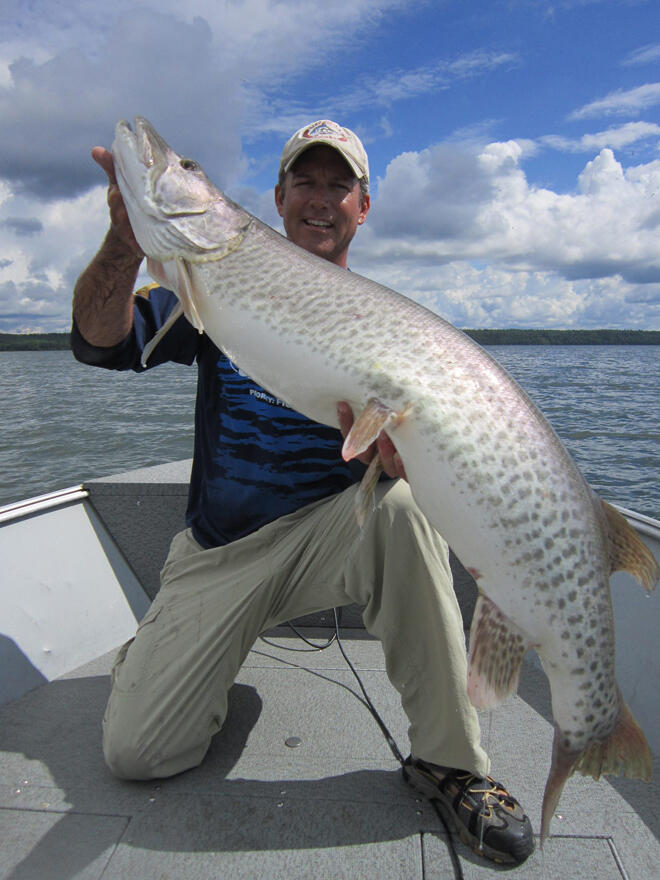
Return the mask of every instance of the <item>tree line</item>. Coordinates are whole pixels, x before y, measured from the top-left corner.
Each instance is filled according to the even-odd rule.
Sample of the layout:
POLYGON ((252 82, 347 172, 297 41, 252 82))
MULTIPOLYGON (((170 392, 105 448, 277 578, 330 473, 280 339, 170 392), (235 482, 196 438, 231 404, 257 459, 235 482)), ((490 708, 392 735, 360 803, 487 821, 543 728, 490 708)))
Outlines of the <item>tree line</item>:
MULTIPOLYGON (((481 345, 660 345, 660 331, 646 330, 627 330, 605 329, 583 330, 521 329, 510 328, 506 329, 467 329, 463 331, 481 345)), ((70 333, 0 333, 0 351, 70 350, 70 333)))

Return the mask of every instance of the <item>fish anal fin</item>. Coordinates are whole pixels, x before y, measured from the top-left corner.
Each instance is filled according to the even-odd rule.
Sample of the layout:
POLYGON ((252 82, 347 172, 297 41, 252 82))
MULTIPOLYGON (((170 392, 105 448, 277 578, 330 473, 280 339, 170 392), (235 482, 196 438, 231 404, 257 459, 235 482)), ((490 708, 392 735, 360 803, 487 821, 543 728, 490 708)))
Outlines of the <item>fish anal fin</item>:
POLYGON ((626 571, 630 574, 648 591, 652 591, 660 578, 660 567, 654 556, 622 514, 611 505, 600 499, 607 523, 611 571, 626 571))
POLYGON ((358 525, 362 528, 370 511, 372 510, 374 493, 377 484, 383 469, 380 453, 376 453, 373 457, 361 481, 355 501, 356 514, 358 525))
POLYGON ((610 734, 605 739, 591 741, 582 752, 569 751, 564 748, 562 731, 555 725, 552 762, 545 789, 542 809, 541 842, 545 840, 549 833, 550 823, 566 781, 575 771, 598 780, 603 775, 618 775, 650 781, 652 770, 651 752, 643 732, 625 702, 621 700, 619 714, 610 734))
POLYGON ((472 704, 478 708, 490 708, 500 703, 504 698, 517 690, 522 661, 529 646, 528 636, 502 613, 492 600, 480 591, 471 626, 468 677, 468 695, 472 704))
POLYGON ((377 438, 381 431, 399 422, 403 416, 397 413, 376 398, 371 398, 353 423, 345 439, 342 449, 342 456, 345 461, 349 461, 364 452, 377 438))

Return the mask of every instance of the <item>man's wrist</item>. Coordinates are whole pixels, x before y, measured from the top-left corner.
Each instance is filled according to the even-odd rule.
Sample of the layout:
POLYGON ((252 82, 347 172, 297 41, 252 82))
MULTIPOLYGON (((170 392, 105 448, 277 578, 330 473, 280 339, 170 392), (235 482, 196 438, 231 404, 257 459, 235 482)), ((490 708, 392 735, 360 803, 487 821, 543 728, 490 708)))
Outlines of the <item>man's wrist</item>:
POLYGON ((144 257, 144 253, 130 244, 121 236, 112 224, 109 228, 101 248, 99 254, 104 260, 117 261, 125 262, 127 268, 137 267, 142 261, 144 257))

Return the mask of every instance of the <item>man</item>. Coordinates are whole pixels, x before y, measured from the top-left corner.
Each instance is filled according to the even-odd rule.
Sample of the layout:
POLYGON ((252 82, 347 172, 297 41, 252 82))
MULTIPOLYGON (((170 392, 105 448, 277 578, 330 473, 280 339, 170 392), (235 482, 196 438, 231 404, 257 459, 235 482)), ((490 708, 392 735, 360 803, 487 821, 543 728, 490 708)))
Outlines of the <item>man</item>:
MULTIPOLYGON (((466 694, 466 659, 461 614, 453 591, 447 545, 414 504, 398 454, 385 434, 356 462, 345 464, 340 456, 341 442, 354 418, 346 403, 337 403, 341 432, 312 422, 262 390, 207 339, 180 318, 154 349, 149 367, 168 360, 198 365, 195 446, 185 530, 175 536, 161 575, 161 588, 133 639, 120 650, 112 673, 113 687, 104 719, 104 753, 110 769, 119 777, 142 779, 170 776, 200 763, 227 713, 227 694, 255 638, 269 627, 309 612, 356 602, 364 607, 365 627, 383 643, 389 678, 400 693, 410 725, 411 754, 403 769, 405 779, 426 795, 441 800, 467 843, 497 861, 522 862, 533 849, 532 827, 516 800, 488 776, 489 760, 479 743, 479 722, 466 694), (377 448, 389 479, 378 483, 374 509, 360 532, 355 523, 354 502, 358 482, 377 448)), ((284 147, 274 199, 288 238, 313 253, 346 269, 350 242, 370 210, 368 158, 355 133, 324 119, 298 130, 284 147)), ((135 298, 132 293, 142 255, 131 229, 115 180, 111 154, 97 147, 92 155, 108 174, 111 227, 100 250, 78 280, 74 293, 72 341, 77 359, 106 368, 140 370, 140 354, 176 304, 175 294, 160 288, 135 298)))

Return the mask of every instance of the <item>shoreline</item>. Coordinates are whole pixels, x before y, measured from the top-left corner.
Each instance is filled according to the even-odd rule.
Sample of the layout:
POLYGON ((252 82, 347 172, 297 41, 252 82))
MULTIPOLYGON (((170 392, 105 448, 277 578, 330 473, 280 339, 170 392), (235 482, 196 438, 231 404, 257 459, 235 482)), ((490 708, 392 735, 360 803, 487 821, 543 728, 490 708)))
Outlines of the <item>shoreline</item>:
MULTIPOLYGON (((481 345, 660 345, 660 330, 621 330, 617 329, 571 330, 508 328, 499 329, 463 329, 464 333, 481 345)), ((0 333, 0 351, 27 351, 70 350, 70 334, 66 332, 58 333, 0 333)))

